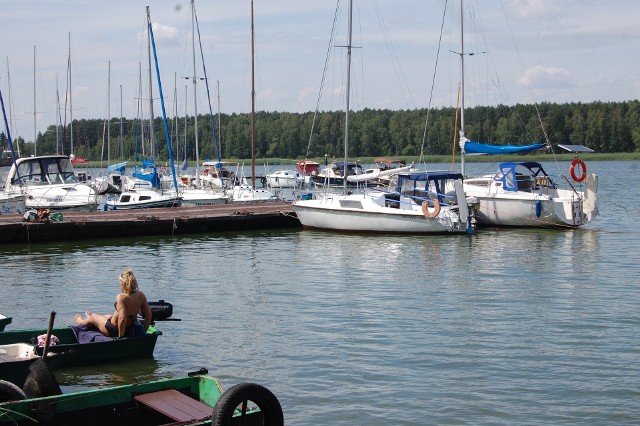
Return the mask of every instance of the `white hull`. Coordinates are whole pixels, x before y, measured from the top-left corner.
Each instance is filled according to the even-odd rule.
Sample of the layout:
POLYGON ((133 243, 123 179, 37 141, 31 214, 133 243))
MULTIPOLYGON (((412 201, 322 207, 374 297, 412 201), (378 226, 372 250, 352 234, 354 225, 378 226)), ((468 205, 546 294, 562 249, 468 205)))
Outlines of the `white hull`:
POLYGON ((112 210, 122 210, 141 209, 152 208, 177 207, 182 204, 182 198, 176 195, 175 191, 160 191, 144 189, 138 190, 130 190, 109 198, 106 202, 107 209, 112 210))
POLYGON ((5 194, 25 193, 25 209, 49 209, 59 211, 96 211, 98 204, 96 192, 90 187, 78 181, 77 177, 69 160, 66 156, 58 155, 19 158, 9 171, 5 185, 5 194))
POLYGON ((24 194, 16 193, 8 193, 0 192, 0 214, 23 213, 25 210, 25 202, 26 198, 24 194))
POLYGON ((488 226, 533 227, 564 226, 574 227, 583 225, 593 220, 598 213, 597 200, 595 188, 598 178, 591 174, 587 180, 586 187, 584 191, 547 187, 529 192, 525 191, 510 192, 501 190, 493 184, 489 186, 472 185, 473 179, 465 181, 464 188, 467 195, 477 198, 480 203, 479 210, 475 212, 478 224, 488 226))
POLYGON ((298 173, 294 171, 286 170, 281 170, 266 175, 266 185, 273 188, 293 188, 303 186, 306 180, 298 173))
POLYGON ((244 202, 267 201, 277 201, 278 199, 276 195, 269 191, 264 189, 254 189, 250 186, 246 185, 242 185, 240 186, 236 186, 233 188, 232 201, 234 203, 244 202))
POLYGON ((205 189, 195 189, 189 188, 181 191, 181 195, 183 204, 192 205, 213 205, 228 204, 230 201, 230 196, 222 192, 217 192, 205 189))
MULTIPOLYGON (((355 195, 328 195, 320 199, 304 200, 298 200, 293 203, 293 208, 303 227, 344 231, 388 233, 466 233, 468 226, 466 221, 461 221, 458 212, 458 207, 443 207, 438 215, 433 218, 425 217, 421 206, 406 198, 402 197, 398 203, 388 203, 383 194, 376 196, 361 194, 355 195)), ((463 208, 468 209, 465 201, 463 208)))

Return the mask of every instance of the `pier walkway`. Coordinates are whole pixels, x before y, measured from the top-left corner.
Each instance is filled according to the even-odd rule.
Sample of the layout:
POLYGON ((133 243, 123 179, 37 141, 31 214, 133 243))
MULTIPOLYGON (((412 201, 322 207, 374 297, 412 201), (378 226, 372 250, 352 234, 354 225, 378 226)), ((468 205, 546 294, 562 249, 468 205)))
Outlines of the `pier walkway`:
POLYGON ((240 203, 210 206, 186 206, 170 208, 160 208, 129 210, 118 210, 102 212, 73 212, 63 213, 63 222, 35 223, 24 221, 22 215, 0 215, 0 244, 15 244, 90 239, 145 236, 154 235, 172 235, 227 231, 236 231, 301 227, 300 223, 288 202, 264 202, 260 203, 240 203))

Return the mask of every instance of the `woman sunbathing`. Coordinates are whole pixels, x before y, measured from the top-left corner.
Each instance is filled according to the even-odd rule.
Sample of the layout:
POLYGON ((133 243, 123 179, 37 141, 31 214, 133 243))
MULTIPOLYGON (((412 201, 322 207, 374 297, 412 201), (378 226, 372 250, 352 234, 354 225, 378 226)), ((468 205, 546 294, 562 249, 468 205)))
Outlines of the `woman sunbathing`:
POLYGON ((93 326, 99 329, 105 336, 112 337, 120 337, 132 335, 133 327, 137 322, 138 313, 144 315, 144 333, 150 325, 152 313, 146 297, 143 292, 139 290, 136 278, 132 270, 128 269, 121 274, 119 279, 121 288, 121 292, 116 296, 115 309, 113 315, 102 315, 93 313, 85 312, 85 319, 78 313, 75 317, 75 323, 79 325, 93 326))

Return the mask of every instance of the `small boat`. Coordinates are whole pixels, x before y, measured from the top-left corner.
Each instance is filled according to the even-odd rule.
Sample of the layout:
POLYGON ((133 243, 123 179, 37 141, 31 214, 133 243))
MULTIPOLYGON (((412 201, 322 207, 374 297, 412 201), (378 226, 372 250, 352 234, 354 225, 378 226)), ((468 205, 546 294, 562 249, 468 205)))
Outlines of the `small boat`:
MULTIPOLYGON (((51 331, 58 343, 49 347, 47 363, 55 368, 60 368, 117 362, 135 359, 152 357, 158 336, 163 334, 152 326, 144 336, 113 339, 105 336, 98 331, 87 330, 77 326, 55 328, 51 331)), ((4 380, 20 385, 24 382, 29 373, 29 368, 34 361, 42 356, 43 347, 38 346, 38 336, 47 335, 47 330, 43 329, 6 331, 0 333, 0 380, 4 380)))
POLYGON ((131 424, 146 426, 157 425, 228 425, 232 424, 280 426, 284 424, 282 408, 274 394, 265 387, 255 383, 239 383, 223 392, 220 381, 207 375, 204 369, 185 377, 145 382, 51 396, 0 403, 0 425, 84 425, 88 424, 97 425, 131 424))
POLYGON ((26 193, 26 209, 41 209, 45 208, 56 211, 96 211, 98 204, 96 193, 94 189, 78 181, 69 158, 63 155, 50 155, 19 158, 9 171, 5 185, 5 193, 20 193, 23 189, 26 193))
POLYGON ((275 188, 293 188, 302 186, 304 182, 304 178, 295 170, 290 170, 282 169, 269 173, 265 175, 265 184, 270 187, 275 188))
POLYGON ((0 314, 0 331, 4 331, 5 327, 10 324, 11 324, 13 318, 0 314))
POLYGON ((436 233, 472 233, 475 226, 474 210, 476 202, 473 198, 467 199, 462 188, 462 174, 435 171, 433 172, 400 173, 397 182, 387 188, 370 188, 363 192, 348 192, 341 194, 315 194, 316 198, 309 194, 295 201, 292 205, 293 209, 304 228, 310 228, 354 232, 431 234, 436 233))

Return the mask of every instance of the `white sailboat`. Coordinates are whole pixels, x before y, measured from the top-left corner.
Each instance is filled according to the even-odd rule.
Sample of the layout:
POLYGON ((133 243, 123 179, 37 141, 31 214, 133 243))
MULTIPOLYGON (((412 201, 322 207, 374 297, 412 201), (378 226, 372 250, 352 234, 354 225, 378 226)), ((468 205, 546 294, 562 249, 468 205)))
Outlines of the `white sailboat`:
MULTIPOLYGON (((21 213, 25 210, 26 197, 21 188, 13 188, 8 191, 0 191, 0 214, 21 213)), ((0 90, 0 101, 2 108, 3 115, 9 148, 10 160, 15 164, 16 155, 14 151, 13 143, 11 137, 10 128, 6 112, 1 89, 0 90)))
MULTIPOLYGON (((467 203, 462 184, 462 175, 444 172, 422 172, 418 173, 401 173, 397 175, 397 183, 383 190, 368 188, 357 194, 347 190, 347 180, 343 179, 343 194, 318 193, 311 197, 307 196, 295 201, 292 206, 303 227, 344 231, 405 233, 465 233, 473 231, 473 214, 467 203)), ((344 140, 345 155, 343 176, 347 176, 349 133, 349 108, 352 38, 352 0, 349 5, 346 83, 345 131, 344 140)))
MULTIPOLYGON (((598 215, 597 174, 587 174, 583 161, 577 157, 578 154, 593 151, 583 146, 572 145, 560 147, 577 154, 571 168, 572 181, 566 176, 551 177, 537 161, 503 162, 495 173, 479 177, 465 177, 464 188, 467 195, 479 199, 479 208, 475 214, 478 225, 493 226, 536 227, 575 227, 589 223, 598 215), (575 165, 580 165, 583 169, 578 176, 574 171, 575 165)), ((460 22, 461 28, 461 50, 460 54, 461 78, 461 122, 459 136, 461 151, 461 172, 465 175, 465 155, 476 154, 492 154, 526 152, 543 148, 543 144, 534 144, 526 146, 492 145, 473 142, 466 138, 464 118, 465 71, 464 62, 464 25, 463 0, 461 0, 460 22)))
MULTIPOLYGON (((118 182, 114 182, 119 191, 106 202, 107 209, 113 210, 154 208, 161 207, 176 207, 182 205, 182 198, 178 193, 178 188, 170 143, 170 138, 167 127, 162 93, 159 94, 161 102, 171 169, 171 179, 165 179, 164 173, 158 173, 155 160, 147 170, 133 173, 133 178, 122 176, 118 182)), ((153 103, 151 69, 151 45, 153 41, 153 34, 149 8, 147 8, 148 56, 149 63, 150 117, 150 136, 153 156, 153 134, 153 103)), ((161 85, 159 71, 156 66, 158 84, 161 93, 161 85)), ((113 173, 109 178, 114 179, 113 173)), ((155 57, 155 44, 154 47, 154 59, 155 57)))
POLYGON ((220 187, 215 187, 212 185, 207 185, 203 179, 199 171, 199 132, 198 125, 197 92, 197 82, 198 80, 196 68, 195 49, 195 34, 197 22, 195 7, 195 1, 191 0, 192 24, 192 45, 193 67, 193 74, 192 79, 193 83, 194 103, 194 134, 195 140, 196 162, 195 178, 186 185, 181 187, 180 192, 184 204, 195 205, 207 205, 226 204, 230 202, 231 196, 225 189, 224 184, 220 187))

